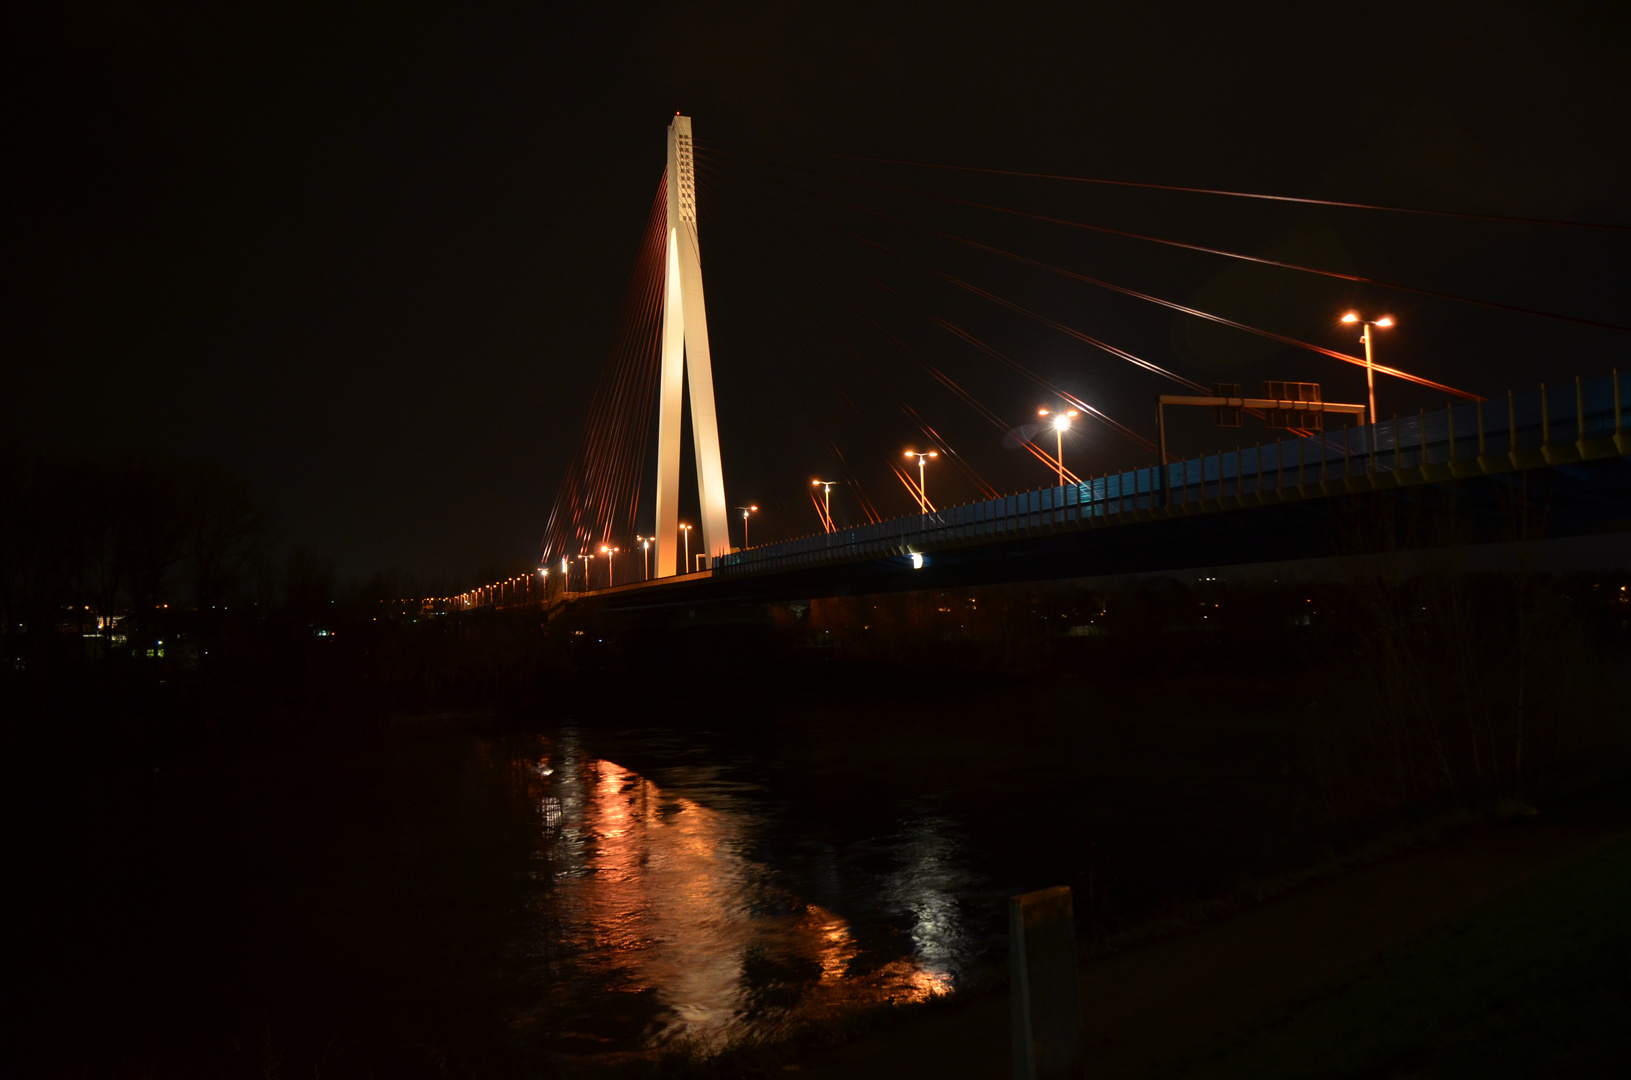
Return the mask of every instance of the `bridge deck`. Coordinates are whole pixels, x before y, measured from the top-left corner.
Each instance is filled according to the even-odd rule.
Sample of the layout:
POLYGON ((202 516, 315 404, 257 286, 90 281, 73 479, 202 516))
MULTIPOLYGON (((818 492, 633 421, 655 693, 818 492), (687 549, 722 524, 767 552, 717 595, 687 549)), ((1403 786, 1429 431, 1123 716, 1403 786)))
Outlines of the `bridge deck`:
POLYGON ((1500 515, 1512 473, 1544 469, 1553 530, 1562 534, 1623 529, 1631 518, 1631 468, 1631 435, 1625 430, 1624 390, 1616 374, 1566 387, 1406 417, 1376 425, 1289 439, 1002 497, 729 553, 711 570, 585 592, 554 593, 547 602, 504 606, 561 608, 593 596, 621 609, 943 586, 955 582, 1028 580, 1319 557, 1333 506, 1342 496, 1456 482, 1464 510, 1487 519, 1500 515), (925 572, 901 574, 919 554, 925 572), (1252 508, 1250 515, 1224 513, 1252 508))
POLYGON ((1631 454, 1631 439, 1625 431, 1618 373, 1597 379, 1577 381, 1562 394, 1548 390, 1351 428, 1103 476, 1077 484, 1046 488, 730 553, 716 561, 715 575, 725 579, 1003 542, 1029 534, 1120 525, 1422 484, 1631 454))

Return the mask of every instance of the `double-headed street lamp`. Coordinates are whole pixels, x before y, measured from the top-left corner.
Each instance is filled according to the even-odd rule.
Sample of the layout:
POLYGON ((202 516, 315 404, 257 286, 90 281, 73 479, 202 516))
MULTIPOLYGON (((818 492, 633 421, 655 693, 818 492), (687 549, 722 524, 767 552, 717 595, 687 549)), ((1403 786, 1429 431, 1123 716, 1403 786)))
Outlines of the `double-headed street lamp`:
POLYGON ((590 591, 590 587, 588 566, 589 560, 595 557, 593 554, 581 554, 577 557, 583 562, 583 587, 585 592, 590 591))
POLYGON ((637 535, 636 539, 641 543, 643 551, 644 580, 650 580, 651 575, 649 562, 650 558, 650 548, 655 538, 642 536, 637 535))
POLYGON ((825 523, 826 532, 833 532, 833 526, 830 511, 830 489, 841 482, 815 479, 811 485, 823 488, 823 508, 825 523))
POLYGON ((620 552, 620 548, 614 546, 602 545, 601 552, 606 555, 608 568, 608 588, 612 587, 615 584, 614 579, 614 556, 620 552))
POLYGON ((1363 323, 1361 341, 1365 347, 1365 362, 1367 379, 1369 422, 1373 427, 1377 423, 1374 383, 1373 346, 1371 331, 1372 327, 1386 329, 1396 324, 1391 316, 1385 315, 1373 320, 1366 319, 1354 311, 1349 311, 1342 316, 1340 321, 1345 324, 1363 323))
POLYGON ((744 538, 743 549, 749 548, 748 533, 748 522, 750 513, 758 511, 757 505, 749 505, 747 506, 739 506, 734 509, 741 511, 744 524, 744 538))
POLYGON ((1051 425, 1055 431, 1057 455, 1056 462, 1058 470, 1058 486, 1063 487, 1065 483, 1062 454, 1062 440, 1064 432, 1070 429, 1073 418, 1079 415, 1078 410, 1070 409, 1056 413, 1051 413, 1047 408, 1039 408, 1038 416, 1045 417, 1052 415, 1051 425))
POLYGON ((691 565, 689 555, 689 533, 692 529, 691 525, 681 523, 678 527, 681 533, 684 546, 686 573, 691 572, 691 565))
POLYGON ((938 453, 934 451, 920 452, 909 450, 903 455, 908 459, 916 457, 918 462, 920 474, 920 484, 918 490, 921 514, 927 514, 927 505, 925 481, 925 464, 927 459, 938 458, 938 453))

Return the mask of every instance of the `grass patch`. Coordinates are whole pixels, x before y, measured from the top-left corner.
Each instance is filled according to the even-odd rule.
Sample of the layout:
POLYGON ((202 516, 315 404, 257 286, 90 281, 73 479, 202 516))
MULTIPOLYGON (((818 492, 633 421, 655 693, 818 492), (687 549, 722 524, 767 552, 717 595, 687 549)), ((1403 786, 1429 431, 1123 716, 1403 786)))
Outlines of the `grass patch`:
POLYGON ((1479 905, 1412 942, 1388 952, 1248 1028, 1239 1038, 1167 1074, 1186 1078, 1361 1077, 1476 1077, 1487 1080, 1509 1077, 1623 1075, 1631 1057, 1631 835, 1622 835, 1479 905))

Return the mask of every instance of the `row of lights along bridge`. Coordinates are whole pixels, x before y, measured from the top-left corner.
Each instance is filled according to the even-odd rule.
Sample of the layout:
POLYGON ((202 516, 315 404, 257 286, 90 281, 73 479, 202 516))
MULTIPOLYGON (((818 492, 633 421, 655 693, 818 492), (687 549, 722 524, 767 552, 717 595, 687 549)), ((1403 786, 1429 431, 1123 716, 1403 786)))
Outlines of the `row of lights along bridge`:
MULTIPOLYGON (((465 608, 489 604, 531 600, 532 580, 523 576, 479 587, 453 599, 465 608)), ((1394 318, 1386 315, 1370 320, 1350 310, 1339 319, 1344 324, 1362 324, 1361 342, 1364 346, 1369 420, 1374 425, 1376 414, 1372 328, 1385 329, 1395 325, 1394 318)), ((1038 417, 1053 417, 1045 422, 1056 434, 1056 453, 1054 461, 1059 486, 1064 486, 1063 437, 1079 414, 1074 408, 1055 412, 1040 407, 1038 417)), ((926 463, 939 456, 937 451, 906 450, 904 457, 917 460, 919 472, 917 494, 921 513, 928 513, 926 489, 926 463)), ((819 507, 825 531, 834 531, 830 507, 831 489, 841 481, 814 479, 811 486, 822 489, 822 502, 819 507)), ((637 535, 635 539, 641 545, 643 580, 651 580, 650 550, 657 537, 637 535)), ((622 548, 612 545, 601 545, 598 554, 606 559, 608 587, 615 585, 615 558, 622 548)), ((735 507, 741 513, 743 522, 743 548, 749 547, 748 524, 751 514, 759 511, 756 504, 735 507)), ((684 550, 684 565, 690 566, 689 535, 693 526, 682 523, 678 526, 684 550)), ((598 556, 587 552, 576 557, 582 562, 584 589, 589 589, 590 562, 598 556)), ((561 567, 564 576, 570 573, 570 557, 563 557, 561 567)), ((547 580, 549 568, 539 568, 539 580, 547 580)))

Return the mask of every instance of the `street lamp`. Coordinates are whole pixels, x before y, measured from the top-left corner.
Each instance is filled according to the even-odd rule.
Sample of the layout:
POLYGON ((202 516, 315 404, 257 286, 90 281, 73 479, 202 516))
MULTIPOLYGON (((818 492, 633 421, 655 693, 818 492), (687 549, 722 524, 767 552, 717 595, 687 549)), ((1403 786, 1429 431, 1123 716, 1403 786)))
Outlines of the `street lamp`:
POLYGON ((581 554, 577 557, 583 562, 583 586, 585 592, 590 591, 590 587, 588 567, 588 561, 595 556, 592 554, 581 554))
POLYGON ((824 524, 828 533, 834 531, 830 512, 830 488, 841 482, 816 479, 812 481, 812 486, 823 487, 823 509, 825 520, 824 524))
POLYGON ((656 539, 653 537, 646 537, 637 535, 636 539, 641 542, 643 550, 643 565, 645 575, 644 580, 650 580, 650 576, 649 556, 651 544, 656 539))
MULTIPOLYGON (((1070 429, 1073 418, 1079 415, 1078 410, 1070 409, 1059 413, 1051 414, 1053 418, 1051 424, 1056 434, 1056 443, 1057 455, 1056 462, 1058 469, 1058 483, 1060 487, 1064 487, 1064 473, 1062 455, 1062 439, 1064 432, 1070 429)), ((1050 411, 1044 407, 1038 410, 1038 416, 1046 417, 1050 415, 1050 411)))
POLYGON ((920 484, 919 489, 920 513, 927 514, 927 505, 924 467, 927 459, 939 457, 936 451, 920 452, 909 450, 903 455, 908 458, 917 457, 920 473, 920 484))
POLYGON ((614 586, 614 555, 620 552, 620 548, 613 546, 602 545, 600 551, 607 556, 608 574, 608 588, 614 586))
POLYGON ((1385 315, 1375 320, 1365 319, 1356 311, 1349 311, 1342 316, 1340 321, 1345 324, 1363 323, 1361 341, 1365 347, 1365 362, 1367 379, 1369 422, 1373 427, 1377 423, 1374 385, 1373 347, 1371 328, 1390 328, 1395 324, 1393 317, 1385 315))
POLYGON ((691 567, 688 544, 689 538, 689 533, 692 529, 692 526, 683 523, 679 525, 684 546, 686 573, 691 572, 691 567))
POLYGON ((751 505, 747 506, 739 506, 735 508, 741 511, 744 523, 744 540, 743 549, 749 548, 748 533, 748 521, 750 513, 758 510, 757 505, 751 505))

